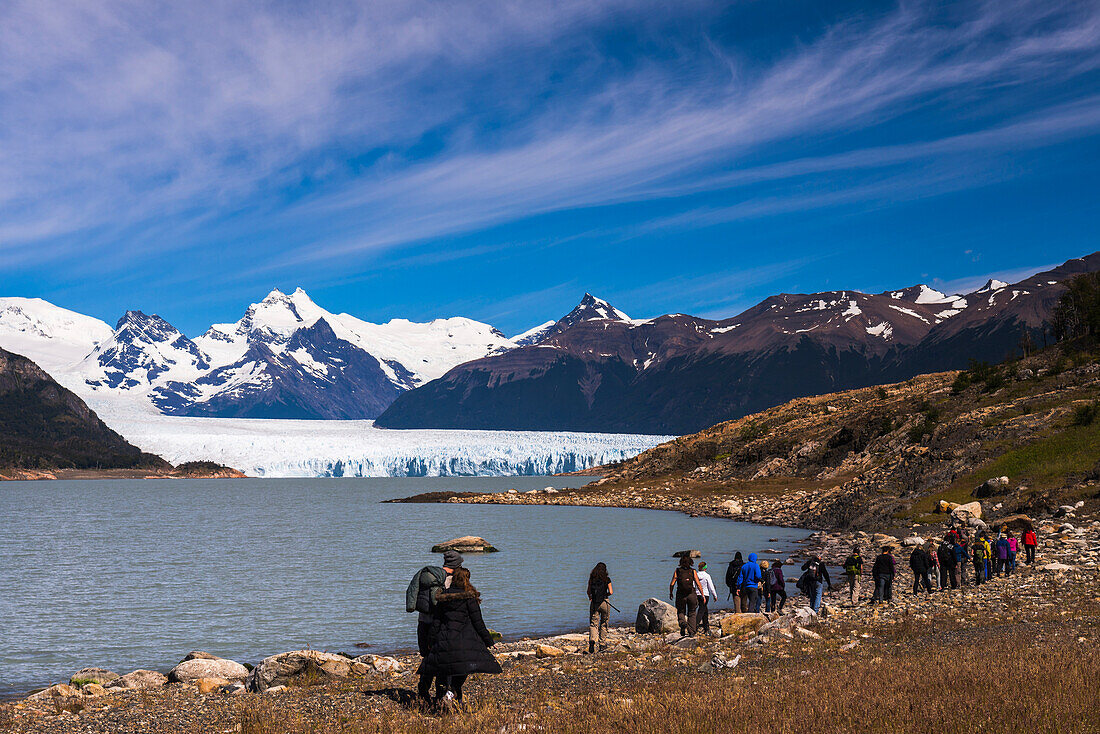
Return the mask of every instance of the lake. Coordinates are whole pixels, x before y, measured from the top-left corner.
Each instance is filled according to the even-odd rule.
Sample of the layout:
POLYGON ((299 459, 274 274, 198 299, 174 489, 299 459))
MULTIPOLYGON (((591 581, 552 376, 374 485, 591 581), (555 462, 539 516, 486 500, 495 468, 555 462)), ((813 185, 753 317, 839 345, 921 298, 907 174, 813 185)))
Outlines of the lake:
POLYGON ((657 511, 609 508, 380 503, 384 500, 432 490, 491 491, 584 485, 591 477, 440 478, 57 481, 0 483, 0 696, 22 695, 32 688, 67 679, 78 668, 95 665, 125 673, 137 668, 168 669, 194 648, 252 664, 269 654, 306 647, 359 654, 415 647, 416 615, 404 613, 404 592, 419 567, 440 562, 431 545, 465 534, 482 535, 502 552, 466 556, 474 584, 482 591, 485 622, 509 638, 577 629, 587 624, 586 578, 596 561, 607 563, 615 586, 616 623, 632 623, 639 603, 650 595, 665 599, 677 549, 700 548, 720 589, 725 566, 734 551, 779 550, 784 557, 807 532, 657 511))

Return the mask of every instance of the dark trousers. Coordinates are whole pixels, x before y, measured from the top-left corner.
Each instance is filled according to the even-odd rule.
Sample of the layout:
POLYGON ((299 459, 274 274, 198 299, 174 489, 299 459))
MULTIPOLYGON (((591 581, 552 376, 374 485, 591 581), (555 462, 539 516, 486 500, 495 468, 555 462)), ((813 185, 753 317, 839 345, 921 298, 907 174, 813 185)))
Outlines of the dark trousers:
POLYGON ((461 701, 462 699, 462 687, 468 676, 464 675, 453 675, 445 678, 444 683, 444 688, 452 692, 456 700, 461 701))
POLYGON ((697 610, 699 602, 698 595, 694 592, 684 595, 676 594, 676 604, 677 614, 681 635, 689 635, 694 636, 696 632, 697 616, 697 610))
POLYGON ((1005 570, 1006 560, 998 557, 994 559, 993 570, 994 575, 1001 575, 1005 570))
POLYGON ((947 567, 940 565, 940 585, 941 589, 945 589, 949 588, 954 589, 958 589, 958 583, 956 571, 956 567, 954 565, 947 567))
POLYGON ((892 593, 893 575, 880 575, 874 577, 875 585, 875 591, 872 601, 883 601, 888 602, 892 600, 892 593))
POLYGON ((765 596, 765 608, 767 612, 777 611, 781 611, 787 598, 787 594, 783 588, 775 589, 766 589, 765 596))
POLYGON ((928 571, 921 571, 923 572, 914 571, 914 576, 913 593, 920 593, 922 585, 927 592, 932 592, 932 583, 928 571))
POLYGON ((709 622, 708 597, 704 595, 700 597, 699 603, 697 608, 696 617, 696 628, 701 629, 704 633, 709 634, 710 630, 709 622))
POLYGON ((1025 548, 1026 556, 1026 560, 1029 565, 1033 564, 1035 560, 1035 556, 1036 546, 1032 545, 1026 545, 1025 548))
POLYGON ((742 601, 742 612, 759 613, 760 599, 759 589, 755 586, 744 587, 740 590, 740 594, 742 601))
MULTIPOLYGON (((417 636, 418 650, 422 658, 426 658, 430 652, 431 644, 431 623, 420 621, 417 626, 417 636)), ((444 685, 442 679, 436 680, 436 676, 431 673, 421 673, 418 685, 418 694, 421 698, 426 700, 430 698, 430 691, 433 680, 435 680, 437 687, 437 695, 444 685)))
POLYGON ((984 560, 974 560, 975 582, 975 586, 980 585, 985 578, 985 570, 986 566, 984 560))

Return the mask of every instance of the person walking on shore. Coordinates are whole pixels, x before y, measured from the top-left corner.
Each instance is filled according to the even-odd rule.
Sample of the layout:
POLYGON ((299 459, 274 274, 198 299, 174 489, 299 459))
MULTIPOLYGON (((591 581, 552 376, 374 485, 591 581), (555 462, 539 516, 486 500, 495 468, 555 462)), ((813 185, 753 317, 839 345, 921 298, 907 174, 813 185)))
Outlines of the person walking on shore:
MULTIPOLYGON (((446 550, 443 555, 443 566, 426 566, 415 574, 407 589, 406 596, 406 612, 418 612, 417 636, 418 650, 422 658, 427 659, 432 647, 437 596, 440 592, 451 585, 454 570, 462 566, 464 559, 456 550, 446 550)), ((425 701, 430 700, 430 689, 435 676, 431 672, 420 675, 418 690, 419 697, 425 701)), ((442 695, 443 681, 436 680, 437 689, 442 695)))
POLYGON ((819 611, 826 588, 832 590, 831 579, 826 565, 819 556, 814 555, 802 566, 802 570, 809 574, 810 585, 809 589, 810 607, 815 612, 819 611))
POLYGON ((769 584, 767 574, 765 577, 765 608, 767 612, 777 612, 781 613, 784 605, 787 599, 787 594, 785 590, 785 580, 783 574, 781 561, 777 560, 771 563, 769 570, 771 579, 769 584))
POLYGON ((453 570, 451 587, 440 591, 436 598, 436 610, 433 623, 433 643, 429 653, 422 663, 418 672, 432 674, 444 682, 443 705, 463 700, 462 687, 468 676, 475 673, 499 674, 503 671, 489 649, 495 642, 483 621, 480 605, 480 594, 470 581, 470 571, 460 567, 453 570))
POLYGON ((986 580, 985 574, 988 552, 988 545, 980 535, 972 545, 971 554, 975 578, 975 586, 980 586, 984 579, 986 580))
POLYGON ((965 538, 959 538, 954 546, 955 558, 960 577, 960 585, 964 587, 967 583, 967 569, 970 564, 970 557, 969 546, 965 538))
POLYGON ((995 545, 995 559, 994 574, 1007 577, 1008 573, 1008 562, 1010 546, 1006 536, 1000 535, 997 539, 995 545))
POLYGON ((1006 576, 1010 575, 1015 570, 1017 561, 1017 554, 1018 546, 1016 537, 1014 536, 1012 532, 1007 532, 1006 537, 1009 546, 1008 551, 1008 556, 1006 568, 1006 576))
POLYGON ((759 592, 759 586, 762 579, 762 570, 757 561, 758 557, 756 553, 750 553, 748 561, 743 564, 739 573, 737 581, 737 593, 740 597, 740 610, 745 613, 758 613, 760 601, 759 592))
POLYGON ((896 566, 890 546, 884 546, 880 554, 876 558, 872 568, 872 575, 875 585, 874 595, 870 603, 883 602, 888 603, 892 602, 892 586, 896 570, 896 566))
POLYGON ((946 541, 940 544, 937 550, 937 557, 939 562, 940 584, 941 590, 954 589, 958 589, 958 583, 956 573, 956 565, 955 538, 953 537, 946 541))
POLYGON ((923 586, 928 592, 931 592, 931 585, 928 576, 928 563, 925 550, 921 546, 917 546, 911 553, 909 560, 909 564, 914 576, 913 586, 912 591, 914 595, 919 594, 923 586))
POLYGON ((1034 529, 1030 528, 1025 531, 1023 538, 1023 542, 1026 556, 1026 562, 1030 565, 1034 565, 1037 545, 1037 536, 1034 529))
POLYGON ((679 566, 674 572, 670 585, 669 596, 670 600, 675 597, 675 603, 681 636, 694 636, 696 632, 697 610, 699 601, 696 589, 700 588, 701 584, 689 554, 685 552, 680 558, 679 566))
POLYGON ((738 551, 728 565, 725 577, 725 583, 729 590, 729 596, 733 601, 734 606, 733 610, 736 614, 742 611, 739 606, 740 598, 737 593, 738 589, 737 585, 737 581, 743 562, 742 552, 738 551))
POLYGON ((853 547, 850 556, 844 561, 844 571, 848 581, 850 604, 854 606, 858 603, 860 591, 860 583, 863 567, 863 561, 859 547, 853 547))
POLYGON ((589 614, 589 644, 588 653, 596 653, 596 646, 601 652, 606 649, 606 645, 610 608, 609 598, 613 593, 613 589, 606 565, 599 561, 590 573, 587 589, 587 594, 590 601, 589 614))
POLYGON ((711 576, 707 571, 707 563, 701 560, 697 573, 700 585, 697 589, 699 596, 699 605, 697 609, 696 630, 701 629, 703 634, 710 635, 709 614, 709 599, 713 597, 714 603, 718 602, 717 592, 711 576))

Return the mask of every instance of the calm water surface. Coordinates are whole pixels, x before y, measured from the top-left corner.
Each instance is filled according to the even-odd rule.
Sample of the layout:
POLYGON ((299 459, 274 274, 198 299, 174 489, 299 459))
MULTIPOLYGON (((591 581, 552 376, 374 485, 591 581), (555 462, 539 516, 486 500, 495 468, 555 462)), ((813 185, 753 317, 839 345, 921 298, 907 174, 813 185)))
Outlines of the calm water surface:
POLYGON ((485 491, 579 486, 591 478, 514 478, 165 480, 0 482, 0 696, 14 695, 67 678, 80 667, 96 665, 124 673, 139 667, 166 670, 194 648, 253 664, 267 654, 302 648, 356 652, 356 643, 370 643, 372 653, 415 647, 415 615, 404 613, 404 591, 415 570, 440 559, 428 550, 435 543, 465 534, 482 535, 503 552, 466 558, 473 580, 482 592, 486 623, 510 637, 575 629, 587 624, 586 577, 595 561, 607 562, 616 591, 613 601, 624 611, 612 620, 632 623, 638 603, 648 596, 666 597, 676 549, 702 549, 718 584, 733 550, 789 549, 805 532, 664 512, 628 509, 471 505, 379 504, 386 499, 437 490, 485 491))

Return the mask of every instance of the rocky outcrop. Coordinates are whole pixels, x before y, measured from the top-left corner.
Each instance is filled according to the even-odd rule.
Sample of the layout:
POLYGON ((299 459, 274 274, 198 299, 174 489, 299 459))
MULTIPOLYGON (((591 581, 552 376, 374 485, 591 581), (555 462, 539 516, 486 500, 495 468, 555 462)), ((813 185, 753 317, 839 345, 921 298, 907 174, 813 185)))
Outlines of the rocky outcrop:
POLYGON ((739 636, 759 631, 768 621, 764 614, 751 613, 729 614, 721 620, 721 629, 723 635, 735 635, 739 636))
POLYGON ((169 672, 167 679, 171 682, 188 683, 193 682, 201 678, 219 678, 227 680, 241 680, 248 677, 250 671, 243 665, 235 661, 214 657, 204 658, 192 657, 182 661, 169 672))
POLYGON ((123 675, 108 684, 108 688, 138 689, 139 690, 157 688, 168 683, 168 677, 157 671, 143 669, 139 669, 123 675))
POLYGON ((264 692, 277 686, 306 685, 351 677, 361 677, 371 672, 372 667, 363 662, 339 655, 311 650, 300 650, 277 654, 264 659, 247 678, 246 687, 253 692, 264 692))
POLYGON ((499 550, 483 538, 475 536, 465 536, 434 545, 431 549, 431 553, 442 553, 448 550, 452 550, 462 553, 469 553, 496 552, 499 550))
POLYGON ((73 674, 70 680, 70 685, 80 687, 90 683, 96 683, 102 685, 108 684, 120 678, 118 673, 98 667, 88 667, 80 670, 73 674))
POLYGON ((655 598, 649 598, 639 605, 635 626, 636 631, 640 633, 669 633, 680 631, 675 607, 665 602, 655 598))

